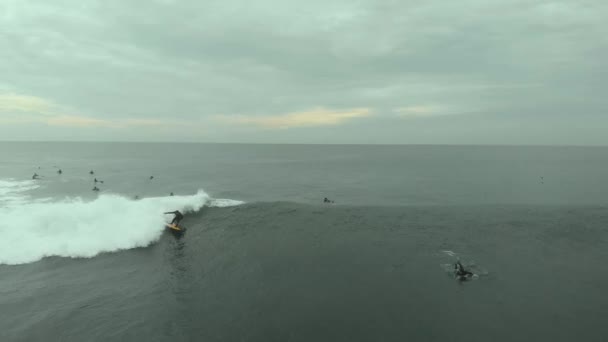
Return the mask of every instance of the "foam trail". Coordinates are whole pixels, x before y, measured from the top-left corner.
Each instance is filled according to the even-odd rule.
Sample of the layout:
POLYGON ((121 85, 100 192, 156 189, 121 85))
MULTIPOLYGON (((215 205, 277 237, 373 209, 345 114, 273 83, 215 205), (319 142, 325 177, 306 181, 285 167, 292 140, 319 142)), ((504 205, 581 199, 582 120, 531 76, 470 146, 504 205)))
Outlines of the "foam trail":
POLYGON ((28 191, 33 190, 39 188, 39 185, 34 180, 16 181, 12 179, 5 179, 0 181, 0 205, 5 206, 13 206, 20 205, 26 202, 29 197, 27 193, 28 191))
POLYGON ((0 214, 3 219, 0 225, 0 264, 20 264, 34 262, 48 256, 77 257, 92 257, 100 253, 147 246, 158 240, 164 229, 164 224, 169 217, 162 214, 168 211, 180 210, 185 214, 198 211, 204 206, 229 206, 241 204, 243 202, 228 200, 212 200, 203 190, 194 195, 148 198, 134 200, 118 195, 103 195, 92 201, 86 202, 79 198, 69 198, 53 202, 31 202, 18 206, 0 208, 0 214))
POLYGON ((456 256, 456 253, 450 250, 443 250, 442 252, 447 255, 452 257, 456 256))

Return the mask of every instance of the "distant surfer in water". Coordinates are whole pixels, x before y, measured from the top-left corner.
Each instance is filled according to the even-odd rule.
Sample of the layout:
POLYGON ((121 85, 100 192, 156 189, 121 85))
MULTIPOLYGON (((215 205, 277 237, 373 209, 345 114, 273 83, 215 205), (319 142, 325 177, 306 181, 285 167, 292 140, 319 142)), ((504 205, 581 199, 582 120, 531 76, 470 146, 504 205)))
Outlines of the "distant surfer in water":
POLYGON ((32 175, 32 179, 37 180, 35 179, 39 179, 39 175, 37 173, 34 173, 33 177, 32 175))
POLYGON ((329 200, 326 196, 323 201, 325 203, 334 203, 334 202, 333 200, 329 200))
POLYGON ((58 174, 62 174, 62 170, 60 168, 57 172, 58 174))
POLYGON ((176 211, 163 213, 166 214, 174 214, 174 217, 170 224, 177 226, 178 226, 179 222, 183 219, 183 216, 181 212, 177 210, 176 211))
POLYGON ((464 281, 473 276, 473 273, 464 269, 464 268, 460 261, 457 261, 455 265, 454 264, 455 271, 455 275, 458 280, 464 281))
POLYGON ((92 190, 92 191, 96 191, 96 192, 101 190, 95 186, 92 190))

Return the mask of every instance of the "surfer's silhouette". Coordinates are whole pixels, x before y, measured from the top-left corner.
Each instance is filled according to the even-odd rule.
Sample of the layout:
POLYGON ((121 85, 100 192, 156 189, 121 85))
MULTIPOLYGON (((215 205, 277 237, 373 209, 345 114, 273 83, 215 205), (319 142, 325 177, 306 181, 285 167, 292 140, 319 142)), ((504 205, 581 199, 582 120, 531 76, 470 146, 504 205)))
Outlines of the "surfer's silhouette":
POLYGON ((183 219, 183 216, 181 212, 177 210, 176 211, 163 213, 166 214, 174 214, 174 217, 170 224, 177 226, 178 226, 179 222, 183 219))
POLYGON ((39 175, 37 173, 33 173, 35 174, 32 176, 32 179, 36 180, 34 179, 39 179, 39 175))
POLYGON ((464 269, 464 268, 460 261, 457 261, 454 266, 455 270, 455 275, 457 279, 462 281, 467 279, 473 276, 473 273, 464 269))

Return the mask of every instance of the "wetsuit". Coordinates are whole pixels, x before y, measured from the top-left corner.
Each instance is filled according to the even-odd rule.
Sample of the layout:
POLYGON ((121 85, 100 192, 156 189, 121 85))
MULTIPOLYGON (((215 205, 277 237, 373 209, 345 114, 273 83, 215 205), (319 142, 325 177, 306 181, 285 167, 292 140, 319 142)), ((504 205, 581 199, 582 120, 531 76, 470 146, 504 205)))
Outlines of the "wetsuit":
POLYGON ((469 277, 473 276, 473 273, 469 271, 466 271, 460 261, 457 261, 455 265, 454 264, 455 270, 455 274, 458 279, 463 280, 464 280, 469 277))
POLYGON ((170 224, 172 224, 176 226, 180 223, 179 222, 183 219, 183 217, 182 213, 178 211, 173 211, 175 212, 167 212, 164 214, 174 214, 174 217, 170 224))

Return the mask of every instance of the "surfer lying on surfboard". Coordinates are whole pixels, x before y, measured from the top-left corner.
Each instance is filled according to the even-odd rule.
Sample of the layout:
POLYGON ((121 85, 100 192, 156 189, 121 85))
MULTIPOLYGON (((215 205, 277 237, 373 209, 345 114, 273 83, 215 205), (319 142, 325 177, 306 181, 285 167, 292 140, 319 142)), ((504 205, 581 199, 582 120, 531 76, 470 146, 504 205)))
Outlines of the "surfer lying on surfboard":
POLYGON ((182 213, 177 210, 176 211, 163 213, 166 214, 174 214, 174 217, 170 224, 177 226, 178 226, 179 222, 183 219, 183 217, 182 213))
POLYGON ((459 280, 468 280, 466 279, 473 276, 473 273, 464 269, 463 265, 458 260, 454 266, 456 278, 459 280))

